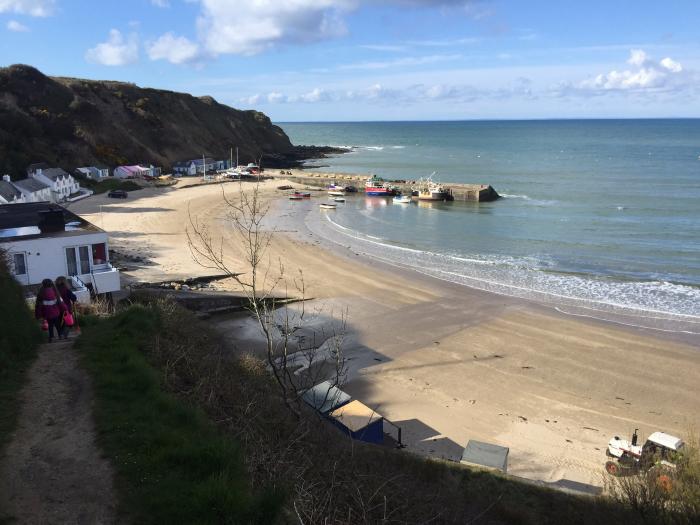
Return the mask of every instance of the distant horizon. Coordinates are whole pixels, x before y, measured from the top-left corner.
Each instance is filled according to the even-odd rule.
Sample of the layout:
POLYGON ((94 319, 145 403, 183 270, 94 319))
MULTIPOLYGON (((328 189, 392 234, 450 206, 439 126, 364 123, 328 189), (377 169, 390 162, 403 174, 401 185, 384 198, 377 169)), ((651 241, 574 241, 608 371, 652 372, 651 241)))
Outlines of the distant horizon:
POLYGON ((292 120, 283 121, 271 120, 274 125, 288 124, 343 124, 366 123, 424 123, 447 122, 526 122, 549 121, 632 121, 651 120, 655 121, 664 120, 700 120, 700 117, 565 117, 555 118, 543 117, 541 118, 477 118, 469 119, 465 118, 445 119, 418 119, 396 120, 300 120, 296 121, 292 120))

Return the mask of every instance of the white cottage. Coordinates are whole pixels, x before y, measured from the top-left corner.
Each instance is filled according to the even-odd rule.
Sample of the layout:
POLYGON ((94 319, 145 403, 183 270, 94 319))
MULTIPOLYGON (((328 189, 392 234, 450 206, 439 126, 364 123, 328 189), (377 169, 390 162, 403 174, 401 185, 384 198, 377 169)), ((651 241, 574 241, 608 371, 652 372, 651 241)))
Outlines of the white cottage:
POLYGON ((87 166, 78 168, 75 171, 79 174, 89 179, 97 181, 106 180, 109 176, 109 168, 102 166, 87 166))
POLYGON ((4 175, 0 183, 0 204, 12 204, 26 202, 26 199, 22 192, 13 185, 9 175, 4 175))
POLYGON ((14 277, 24 286, 39 285, 45 277, 53 279, 61 275, 69 277, 75 292, 81 302, 89 301, 90 294, 108 294, 120 290, 120 272, 109 263, 108 233, 60 206, 50 203, 22 203, 11 206, 0 206, 0 248, 7 252, 14 277))
POLYGON ((2 179, 10 184, 22 194, 22 198, 21 202, 48 202, 53 200, 54 195, 50 186, 37 179, 32 178, 28 178, 17 181, 11 181, 10 177, 7 175, 2 179))
POLYGON ((52 202, 62 202, 67 200, 72 196, 78 196, 80 193, 80 186, 73 176, 60 168, 37 168, 29 173, 30 177, 43 183, 48 185, 51 189, 53 193, 52 202))

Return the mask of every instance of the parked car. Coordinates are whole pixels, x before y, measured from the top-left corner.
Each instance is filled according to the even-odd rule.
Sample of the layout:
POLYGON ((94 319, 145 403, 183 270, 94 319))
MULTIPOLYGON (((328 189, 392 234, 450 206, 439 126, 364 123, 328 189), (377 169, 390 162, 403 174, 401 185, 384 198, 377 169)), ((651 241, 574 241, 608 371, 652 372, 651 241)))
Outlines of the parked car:
POLYGON ((124 190, 116 189, 117 190, 112 190, 108 192, 107 196, 110 198, 119 198, 124 199, 128 197, 128 193, 124 190))

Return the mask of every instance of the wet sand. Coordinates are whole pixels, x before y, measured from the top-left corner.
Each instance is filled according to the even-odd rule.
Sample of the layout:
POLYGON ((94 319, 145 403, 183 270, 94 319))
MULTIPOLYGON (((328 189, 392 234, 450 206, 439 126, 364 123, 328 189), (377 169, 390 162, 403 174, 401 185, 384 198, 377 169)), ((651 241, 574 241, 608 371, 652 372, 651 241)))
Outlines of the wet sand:
MULTIPOLYGON (((683 436, 700 424, 700 340, 697 336, 666 334, 568 316, 536 303, 478 291, 395 268, 339 248, 333 249, 296 225, 291 232, 275 233, 269 255, 273 279, 281 259, 289 280, 302 268, 307 296, 315 298, 308 307, 315 311, 310 326, 319 326, 342 311, 348 311, 348 332, 344 347, 350 370, 345 390, 403 428, 403 440, 411 451, 457 460, 470 438, 510 447, 509 473, 552 482, 568 480, 601 485, 607 441, 614 435, 629 435, 637 427, 643 437, 656 430, 683 436)), ((190 257, 185 232, 189 213, 210 228, 210 232, 233 243, 226 258, 235 270, 245 270, 239 243, 226 223, 220 185, 187 188, 149 189, 132 193, 125 202, 96 197, 75 204, 72 209, 110 232, 112 248, 144 257, 128 276, 145 282, 216 273, 199 267, 190 257)), ((239 347, 255 346, 257 335, 253 322, 235 316, 221 321, 239 347)), ((271 199, 283 194, 274 188, 284 181, 266 181, 261 191, 271 199)), ((236 184, 226 184, 226 192, 236 193, 236 184)), ((284 222, 277 222, 277 230, 284 230, 284 222)))

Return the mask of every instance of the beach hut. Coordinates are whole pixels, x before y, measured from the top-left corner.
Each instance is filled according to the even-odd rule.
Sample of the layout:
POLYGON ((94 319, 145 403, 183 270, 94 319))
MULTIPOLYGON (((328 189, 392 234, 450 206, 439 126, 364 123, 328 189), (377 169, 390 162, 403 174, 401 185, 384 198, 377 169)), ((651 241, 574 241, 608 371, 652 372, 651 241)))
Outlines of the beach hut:
POLYGON ((465 448, 462 456, 461 463, 469 465, 507 472, 507 465, 509 448, 477 441, 471 439, 465 448))
POLYGON ((383 427, 384 417, 373 410, 356 399, 330 412, 329 416, 334 424, 354 439, 377 444, 383 443, 384 436, 383 427))
POLYGON ((323 414, 327 414, 333 410, 346 404, 351 401, 351 396, 341 390, 335 386, 329 381, 325 381, 312 387, 303 394, 302 398, 307 404, 323 414))

